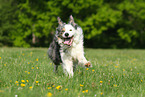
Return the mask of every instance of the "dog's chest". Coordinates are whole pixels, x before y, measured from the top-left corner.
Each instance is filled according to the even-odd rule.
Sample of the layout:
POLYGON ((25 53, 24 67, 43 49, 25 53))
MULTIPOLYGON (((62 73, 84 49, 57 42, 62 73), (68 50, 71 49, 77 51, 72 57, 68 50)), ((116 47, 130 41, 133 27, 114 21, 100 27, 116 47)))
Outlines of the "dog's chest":
POLYGON ((79 55, 80 51, 81 53, 80 49, 79 49, 76 47, 70 47, 72 48, 64 49, 63 51, 66 56, 67 54, 67 57, 72 57, 72 59, 76 60, 79 55))

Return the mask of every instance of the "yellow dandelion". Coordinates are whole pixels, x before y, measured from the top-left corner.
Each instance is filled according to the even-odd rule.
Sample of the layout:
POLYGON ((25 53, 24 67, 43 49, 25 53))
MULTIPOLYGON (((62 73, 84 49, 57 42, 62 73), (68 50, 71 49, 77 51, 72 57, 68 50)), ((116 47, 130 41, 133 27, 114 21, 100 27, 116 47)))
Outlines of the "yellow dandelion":
POLYGON ((141 82, 143 81, 142 79, 141 82))
POLYGON ((25 80, 28 82, 29 82, 29 80, 25 80))
POLYGON ((89 90, 85 90, 86 94, 88 91, 89 90))
POLYGON ((6 64, 3 65, 6 66, 6 64))
POLYGON ((52 87, 55 87, 55 85, 52 85, 52 87))
POLYGON ((136 61, 135 57, 133 60, 134 61, 136 61))
POLYGON ((125 69, 122 70, 125 71, 125 69))
POLYGON ((49 92, 48 94, 47 92, 47 97, 51 97, 52 95, 53 94, 49 92))
POLYGON ((34 69, 34 67, 31 68, 34 69))
POLYGON ((36 81, 36 83, 39 83, 39 81, 36 81))
POLYGON ((61 86, 57 86, 56 89, 59 90, 63 87, 61 86))
POLYGON ((21 82, 25 82, 25 80, 21 80, 21 82))
POLYGON ((38 69, 39 69, 39 67, 35 67, 38 69))
POLYGON ((4 90, 0 90, 0 93, 4 92, 4 90))
POLYGON ((30 64, 30 62, 27 63, 30 64))
POLYGON ((68 88, 66 88, 65 91, 68 91, 68 88))
POLYGON ((19 84, 16 85, 19 86, 19 84))
POLYGON ((21 83, 21 87, 25 87, 25 84, 21 83))
POLYGON ((1 56, 0 58, 1 60, 1 56))
POLYGON ((53 87, 48 87, 48 89, 51 89, 53 87))
POLYGON ((38 58, 35 60, 38 61, 38 58))
POLYGON ((86 68, 87 71, 89 68, 86 68))
POLYGON ((85 93, 85 91, 82 91, 82 93, 85 93))
POLYGON ((139 74, 138 72, 137 74, 139 74))
POLYGON ((32 52, 29 53, 32 54, 32 52))
POLYGON ((103 83, 103 81, 100 81, 100 83, 103 83))
POLYGON ((30 72, 27 73, 30 74, 30 72))
POLYGON ((113 66, 116 68, 118 68, 118 66, 113 66))
POLYGON ((20 82, 16 81, 15 84, 19 83, 20 82))
POLYGON ((112 86, 117 87, 117 85, 115 84, 112 86))
POLYGON ((96 70, 93 69, 92 71, 94 72, 96 70))
POLYGON ((24 72, 27 73, 27 71, 24 72))
POLYGON ((29 89, 32 89, 34 87, 30 86, 29 89))
POLYGON ((81 84, 80 84, 81 87, 85 86, 81 84))
POLYGON ((24 56, 24 52, 22 55, 24 56))
POLYGON ((103 92, 101 92, 101 95, 103 95, 103 92))

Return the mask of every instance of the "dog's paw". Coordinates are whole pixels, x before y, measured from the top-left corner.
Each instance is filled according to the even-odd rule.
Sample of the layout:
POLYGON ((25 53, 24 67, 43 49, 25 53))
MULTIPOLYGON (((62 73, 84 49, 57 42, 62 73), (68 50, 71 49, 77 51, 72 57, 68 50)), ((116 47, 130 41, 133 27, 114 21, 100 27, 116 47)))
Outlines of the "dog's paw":
POLYGON ((85 64, 85 67, 91 67, 91 63, 89 62, 85 64))

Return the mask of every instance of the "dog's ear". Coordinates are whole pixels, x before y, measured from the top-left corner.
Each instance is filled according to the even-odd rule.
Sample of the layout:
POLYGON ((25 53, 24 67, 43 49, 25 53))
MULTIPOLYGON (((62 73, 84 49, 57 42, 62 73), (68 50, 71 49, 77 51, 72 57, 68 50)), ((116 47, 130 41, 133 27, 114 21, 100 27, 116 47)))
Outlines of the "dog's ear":
POLYGON ((70 15, 70 18, 69 23, 73 26, 74 26, 76 30, 77 28, 77 24, 75 23, 72 15, 70 15))
POLYGON ((60 18, 61 17, 57 17, 57 18, 59 25, 63 25, 63 23, 60 18))

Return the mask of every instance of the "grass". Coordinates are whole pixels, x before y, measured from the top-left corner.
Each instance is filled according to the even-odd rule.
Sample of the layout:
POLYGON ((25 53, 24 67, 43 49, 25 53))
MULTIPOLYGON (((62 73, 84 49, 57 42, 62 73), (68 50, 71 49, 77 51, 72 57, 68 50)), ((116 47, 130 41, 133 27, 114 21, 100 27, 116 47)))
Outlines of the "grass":
POLYGON ((90 60, 93 65, 93 68, 83 68, 78 66, 73 78, 69 78, 63 74, 61 65, 59 68, 58 74, 54 74, 53 69, 53 65, 46 55, 47 49, 45 48, 30 48, 26 49, 22 48, 0 48, 0 93, 1 97, 50 97, 48 96, 57 97, 113 97, 145 97, 145 69, 144 71, 145 65, 145 50, 116 50, 112 49, 108 50, 96 49, 85 49, 85 55, 88 60, 90 60))

